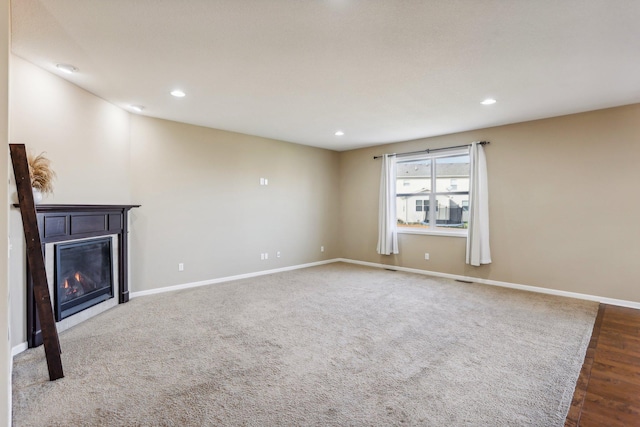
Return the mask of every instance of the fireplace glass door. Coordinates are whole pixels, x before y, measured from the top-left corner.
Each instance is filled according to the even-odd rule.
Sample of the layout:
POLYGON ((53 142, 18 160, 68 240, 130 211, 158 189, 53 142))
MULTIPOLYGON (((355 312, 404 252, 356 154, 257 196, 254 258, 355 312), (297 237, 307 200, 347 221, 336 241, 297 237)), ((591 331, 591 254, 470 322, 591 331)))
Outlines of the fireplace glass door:
POLYGON ((55 314, 58 321, 113 297, 112 238, 95 239, 76 242, 55 244, 55 314))

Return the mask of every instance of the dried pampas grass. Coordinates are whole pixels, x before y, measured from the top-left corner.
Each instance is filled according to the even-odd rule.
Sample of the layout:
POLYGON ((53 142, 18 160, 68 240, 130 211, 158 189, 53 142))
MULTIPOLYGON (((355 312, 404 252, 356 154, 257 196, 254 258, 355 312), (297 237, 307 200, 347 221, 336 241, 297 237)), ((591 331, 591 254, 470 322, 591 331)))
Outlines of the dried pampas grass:
POLYGON ((27 162, 28 160, 30 178, 32 187, 40 191, 41 193, 46 194, 53 193, 53 181, 57 175, 51 168, 51 162, 48 158, 44 156, 44 152, 36 156, 31 153, 27 154, 27 162))

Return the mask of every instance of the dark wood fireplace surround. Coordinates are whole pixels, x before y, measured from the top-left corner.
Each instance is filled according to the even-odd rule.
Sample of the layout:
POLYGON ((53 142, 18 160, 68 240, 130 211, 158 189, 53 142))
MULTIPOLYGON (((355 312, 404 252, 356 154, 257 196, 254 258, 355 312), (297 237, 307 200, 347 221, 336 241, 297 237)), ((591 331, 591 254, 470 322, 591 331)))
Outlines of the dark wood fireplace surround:
MULTIPOLYGON (((127 262, 128 257, 127 234, 127 218, 129 210, 141 205, 61 205, 45 204, 36 206, 37 219, 43 254, 45 254, 45 245, 49 243, 56 243, 86 238, 113 235, 117 235, 118 243, 118 281, 115 285, 119 304, 129 301, 128 279, 127 274, 128 269, 127 262)), ((27 268, 27 339, 29 347, 35 347, 42 344, 42 337, 35 302, 32 279, 30 273, 27 268)))

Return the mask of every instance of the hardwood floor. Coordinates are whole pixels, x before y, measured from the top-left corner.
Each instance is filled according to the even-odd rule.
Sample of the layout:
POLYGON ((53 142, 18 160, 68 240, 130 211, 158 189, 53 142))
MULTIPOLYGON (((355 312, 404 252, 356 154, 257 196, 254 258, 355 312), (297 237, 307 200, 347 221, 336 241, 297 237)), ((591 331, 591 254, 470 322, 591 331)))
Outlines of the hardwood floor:
POLYGON ((572 403, 564 427, 619 426, 640 426, 640 310, 601 304, 599 309, 591 339, 577 384, 572 403))

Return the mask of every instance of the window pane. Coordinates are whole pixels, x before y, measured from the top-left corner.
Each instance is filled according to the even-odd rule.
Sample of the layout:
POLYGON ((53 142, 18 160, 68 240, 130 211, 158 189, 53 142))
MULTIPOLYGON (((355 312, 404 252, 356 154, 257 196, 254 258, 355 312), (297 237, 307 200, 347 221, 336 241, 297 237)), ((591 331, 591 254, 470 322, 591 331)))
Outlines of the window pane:
POLYGON ((457 195, 437 196, 436 227, 438 229, 464 229, 468 228, 468 209, 469 197, 467 193, 463 195, 457 195))
POLYGON ((448 156, 428 155, 421 159, 414 157, 409 160, 398 161, 396 165, 396 207, 398 227, 405 230, 418 229, 463 230, 467 228, 468 218, 469 162, 469 155, 459 151, 448 156), (458 191, 463 194, 451 194, 458 191))
POLYGON ((470 168, 469 155, 459 155, 447 157, 436 158, 436 192, 461 191, 469 191, 469 178, 470 168))
POLYGON ((429 228, 428 220, 429 206, 429 200, 424 198, 426 196, 397 196, 396 200, 397 202, 397 223, 399 227, 403 227, 418 228, 422 229, 429 228))
POLYGON ((398 162, 396 166, 396 190, 397 194, 408 193, 427 193, 431 191, 431 159, 424 159, 422 160, 398 162))
POLYGON ((428 228, 428 216, 429 194, 432 190, 431 181, 431 159, 423 159, 419 160, 414 160, 398 162, 396 166, 397 217, 399 227, 406 227, 423 229, 428 228))

